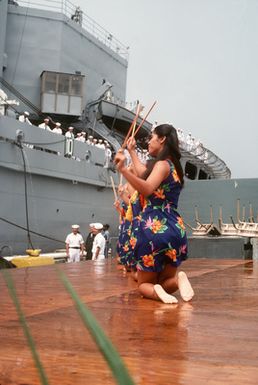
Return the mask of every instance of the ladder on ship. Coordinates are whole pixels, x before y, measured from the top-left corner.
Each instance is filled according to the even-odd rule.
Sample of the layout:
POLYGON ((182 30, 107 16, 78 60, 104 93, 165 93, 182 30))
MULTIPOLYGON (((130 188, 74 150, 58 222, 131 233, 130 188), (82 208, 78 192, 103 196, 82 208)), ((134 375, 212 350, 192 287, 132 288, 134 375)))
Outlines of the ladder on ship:
POLYGON ((0 83, 7 91, 8 89, 8 93, 14 95, 18 101, 20 101, 32 111, 34 112, 35 116, 32 117, 35 118, 36 118, 42 115, 41 110, 36 106, 28 99, 2 77, 0 75, 0 83))

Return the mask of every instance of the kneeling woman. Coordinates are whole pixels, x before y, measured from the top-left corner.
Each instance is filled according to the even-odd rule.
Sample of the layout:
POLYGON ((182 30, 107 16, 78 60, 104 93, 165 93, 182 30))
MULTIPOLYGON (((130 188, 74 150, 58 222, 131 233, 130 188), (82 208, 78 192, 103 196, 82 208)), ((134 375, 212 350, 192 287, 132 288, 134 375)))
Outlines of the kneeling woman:
POLYGON ((138 270, 138 285, 140 293, 147 298, 158 299, 166 303, 177 303, 177 299, 170 294, 179 289, 182 298, 186 301, 192 300, 194 293, 186 274, 182 271, 177 274, 177 269, 183 260, 187 260, 187 241, 185 229, 182 219, 176 210, 180 193, 184 183, 183 172, 180 161, 180 153, 177 134, 175 129, 172 125, 164 124, 156 127, 153 132, 148 144, 149 155, 155 159, 146 166, 139 166, 135 150, 135 138, 130 138, 127 143, 127 148, 130 154, 136 170, 140 170, 137 177, 125 167, 125 157, 122 151, 118 151, 115 158, 116 168, 139 193, 142 204, 142 210, 138 216, 136 222, 132 221, 131 234, 133 248, 130 259, 130 264, 138 270))

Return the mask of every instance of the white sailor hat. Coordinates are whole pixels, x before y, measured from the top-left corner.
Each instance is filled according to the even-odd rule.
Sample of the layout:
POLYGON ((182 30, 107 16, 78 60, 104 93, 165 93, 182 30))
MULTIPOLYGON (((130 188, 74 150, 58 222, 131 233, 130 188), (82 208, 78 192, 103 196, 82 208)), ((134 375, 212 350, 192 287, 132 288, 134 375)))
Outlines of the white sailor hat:
POLYGON ((57 121, 56 126, 60 127, 61 125, 62 124, 58 122, 57 121))
POLYGON ((89 139, 93 139, 93 135, 92 137, 90 134, 89 139))
POLYGON ((80 228, 80 226, 76 224, 74 224, 70 227, 72 227, 72 229, 76 229, 80 228))
POLYGON ((103 229, 103 225, 100 223, 95 223, 93 227, 97 230, 99 230, 103 229))
POLYGON ((96 223, 91 223, 90 222, 89 227, 93 228, 95 224, 96 223))
POLYGON ((75 128, 71 126, 68 127, 69 130, 73 130, 75 128))
POLYGON ((24 115, 29 116, 30 115, 28 111, 24 111, 24 115))
POLYGON ((82 131, 81 133, 83 136, 86 135, 86 132, 82 131))

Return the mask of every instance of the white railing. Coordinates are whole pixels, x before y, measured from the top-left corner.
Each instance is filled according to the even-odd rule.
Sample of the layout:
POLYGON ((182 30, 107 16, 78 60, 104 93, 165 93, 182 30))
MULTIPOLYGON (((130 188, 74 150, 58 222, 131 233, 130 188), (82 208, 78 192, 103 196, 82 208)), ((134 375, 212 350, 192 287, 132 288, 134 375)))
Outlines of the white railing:
POLYGON ((195 148, 189 148, 189 146, 185 143, 180 142, 180 148, 183 154, 184 152, 187 157, 187 154, 204 164, 209 170, 212 174, 214 178, 230 179, 231 177, 231 172, 224 161, 211 151, 203 146, 195 148))
POLYGON ((117 39, 108 31, 101 26, 85 13, 80 7, 75 5, 68 0, 38 0, 28 1, 19 0, 18 3, 19 6, 30 8, 35 8, 64 14, 67 18, 72 20, 79 25, 88 32, 105 45, 120 56, 127 60, 128 60, 129 56, 129 47, 126 46, 117 39))

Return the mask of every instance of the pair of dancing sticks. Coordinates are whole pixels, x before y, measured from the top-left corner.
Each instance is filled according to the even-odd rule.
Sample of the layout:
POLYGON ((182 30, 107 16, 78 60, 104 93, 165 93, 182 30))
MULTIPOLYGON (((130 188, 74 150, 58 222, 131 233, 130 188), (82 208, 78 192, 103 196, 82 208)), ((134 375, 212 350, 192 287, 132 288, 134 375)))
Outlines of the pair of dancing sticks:
POLYGON ((110 176, 111 183, 113 190, 114 195, 116 202, 118 200, 118 196, 116 190, 113 178, 114 177, 110 176))
POLYGON ((138 127, 136 128, 137 119, 138 119, 141 109, 141 105, 138 105, 137 111, 133 121, 131 125, 125 138, 121 148, 124 149, 126 148, 127 141, 131 134, 133 138, 138 132, 144 123, 147 118, 154 107, 156 103, 156 100, 152 105, 147 113, 138 127))
MULTIPOLYGON (((116 200, 118 200, 118 197, 114 181, 112 176, 110 176, 111 183, 115 199, 116 200)), ((120 176, 119 184, 122 184, 123 179, 123 175, 121 173, 120 176)))
MULTIPOLYGON (((155 101, 150 108, 140 124, 136 129, 137 120, 142 109, 142 105, 138 104, 136 113, 133 121, 130 127, 122 145, 121 148, 124 149, 126 148, 127 141, 130 136, 130 134, 133 138, 138 132, 146 120, 150 113, 154 107, 156 103, 156 101, 155 101)), ((118 197, 113 179, 111 175, 110 178, 114 194, 115 200, 118 200, 118 197)), ((120 178, 120 184, 122 184, 122 179, 123 177, 121 173, 120 178)))

